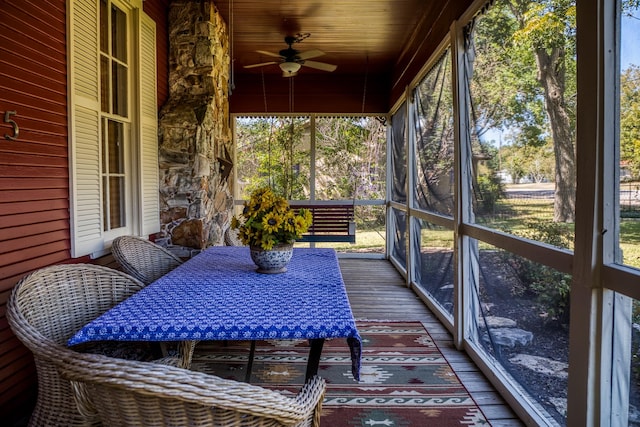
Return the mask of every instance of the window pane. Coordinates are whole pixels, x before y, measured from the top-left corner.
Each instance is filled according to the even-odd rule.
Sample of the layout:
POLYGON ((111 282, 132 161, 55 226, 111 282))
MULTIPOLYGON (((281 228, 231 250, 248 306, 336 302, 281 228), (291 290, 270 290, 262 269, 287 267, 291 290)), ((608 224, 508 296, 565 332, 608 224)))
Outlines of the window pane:
POLYGON ((371 206, 371 205, 355 206, 356 232, 356 243, 344 249, 346 251, 352 251, 374 253, 384 253, 386 238, 386 206, 382 205, 371 206))
POLYGON ((473 288, 472 302, 469 308, 478 322, 471 340, 486 353, 485 360, 508 378, 512 378, 520 395, 530 400, 534 406, 541 407, 561 425, 565 425, 567 394, 568 364, 569 299, 570 276, 495 247, 474 240, 472 245, 478 247, 476 274, 472 280, 473 288))
POLYGON ((101 96, 101 111, 108 113, 110 112, 109 104, 110 106, 110 95, 111 85, 109 69, 109 59, 101 54, 100 59, 100 74, 101 96))
POLYGON ((109 54, 109 25, 108 16, 107 12, 108 8, 107 0, 101 0, 100 3, 100 49, 102 53, 109 54))
POLYGON ((124 124, 113 121, 109 121, 108 144, 108 163, 109 161, 108 173, 113 174, 124 174, 124 124))
POLYGON ((106 231, 125 226, 125 185, 126 181, 125 170, 125 139, 124 124, 111 120, 105 120, 106 126, 103 125, 102 163, 103 189, 103 207, 104 229, 106 231))
MULTIPOLYGON (((354 205, 356 242, 313 242, 314 247, 330 247, 342 252, 384 253, 386 240, 386 207, 383 203, 385 198, 386 130, 383 122, 374 117, 354 117, 346 118, 273 116, 235 118, 236 160, 235 170, 237 198, 246 201, 253 190, 267 185, 290 200, 316 201, 317 205, 329 200, 341 200, 354 205), (358 205, 359 200, 373 200, 375 204, 358 205), (311 182, 312 174, 315 180, 311 182)), ((309 247, 309 243, 297 242, 297 247, 309 247)), ((234 209, 237 214, 242 207, 236 205, 234 209)))
POLYGON ((393 208, 392 207, 391 229, 394 234, 393 237, 393 248, 392 257, 406 270, 407 245, 408 233, 406 221, 406 212, 393 208))
POLYGON ((407 167, 407 142, 405 136, 406 120, 406 104, 403 104, 392 118, 391 139, 391 163, 390 173, 394 174, 391 176, 392 184, 392 189, 391 200, 401 203, 406 203, 407 199, 406 189, 407 167))
POLYGON ((315 121, 316 125, 316 169, 315 196, 317 200, 354 199, 358 200, 369 199, 384 199, 385 190, 386 142, 386 130, 383 124, 372 117, 358 117, 354 118, 319 118, 315 121))
POLYGON ((452 216, 454 211, 453 187, 454 183, 454 135, 453 108, 451 88, 451 58, 448 50, 415 90, 415 112, 414 121, 416 141, 415 187, 414 192, 415 202, 418 208, 446 215, 452 216))
POLYGON ((273 188, 276 193, 281 194, 292 200, 308 200, 310 195, 310 184, 309 180, 310 170, 310 119, 306 117, 271 117, 269 118, 240 118, 236 120, 237 144, 237 179, 239 187, 239 195, 241 199, 248 199, 251 192, 260 187, 269 186, 273 188))
POLYGON ((454 276, 454 238, 453 231, 414 217, 412 220, 418 233, 415 244, 417 249, 414 253, 418 254, 415 263, 415 280, 418 286, 424 291, 441 307, 444 313, 453 314, 454 276))
POLYGON ((125 203, 124 199, 125 191, 124 187, 125 181, 124 177, 109 177, 109 188, 110 194, 109 199, 110 209, 109 213, 110 221, 110 229, 120 228, 125 226, 125 213, 124 211, 125 203))
POLYGON ((532 9, 530 2, 514 2, 499 0, 485 13, 478 17, 468 37, 464 75, 471 76, 467 83, 470 95, 467 101, 469 114, 472 157, 473 205, 476 222, 508 233, 533 216, 542 223, 569 223, 572 236, 575 209, 576 168, 575 145, 576 56, 575 51, 575 7, 567 2, 556 2, 532 9))
POLYGON ((112 100, 113 106, 112 113, 124 117, 128 117, 128 80, 127 76, 128 68, 114 61, 112 64, 112 89, 113 87, 112 100))
POLYGON ((101 145, 100 143, 101 151, 101 171, 104 175, 108 170, 107 163, 108 165, 108 149, 105 147, 108 147, 109 134, 108 127, 106 124, 106 120, 102 118, 101 123, 101 145))
POLYGON ((109 181, 107 176, 103 176, 102 182, 103 186, 102 197, 102 203, 103 225, 103 231, 110 231, 110 216, 106 214, 109 212, 109 181))
POLYGON ((616 251, 616 261, 631 266, 640 268, 640 117, 640 47, 637 42, 640 31, 640 6, 631 6, 632 2, 624 2, 621 19, 620 86, 619 112, 620 130, 619 142, 620 146, 619 179, 620 214, 619 233, 619 241, 620 251, 616 251))
POLYGON ((111 33, 112 41, 112 51, 111 53, 113 57, 126 64, 127 62, 127 35, 126 14, 114 6, 112 6, 112 29, 111 33))

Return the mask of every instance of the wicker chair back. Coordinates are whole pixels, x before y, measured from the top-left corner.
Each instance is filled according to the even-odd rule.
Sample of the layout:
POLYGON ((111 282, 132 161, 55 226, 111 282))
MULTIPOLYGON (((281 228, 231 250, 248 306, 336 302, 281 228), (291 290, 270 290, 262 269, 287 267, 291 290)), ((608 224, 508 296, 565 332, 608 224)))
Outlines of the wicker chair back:
POLYGON ((66 341, 84 325, 145 286, 141 282, 121 272, 102 266, 83 264, 71 264, 50 266, 34 272, 24 277, 14 288, 7 303, 7 316, 10 326, 14 333, 33 353, 38 377, 38 398, 29 423, 30 426, 77 426, 94 425, 91 420, 81 416, 74 400, 70 382, 61 378, 55 365, 61 360, 85 356, 66 347, 66 341))
POLYGON ((61 362, 60 375, 84 386, 79 388, 78 401, 89 403, 82 410, 87 413, 96 412, 104 426, 179 426, 272 427, 283 426, 306 427, 319 427, 321 407, 326 386, 324 380, 316 376, 306 383, 297 395, 287 395, 257 386, 170 366, 118 359, 97 355, 94 360, 84 359, 61 362))
POLYGON ((114 257, 124 271, 147 285, 164 275, 183 263, 181 259, 173 254, 169 251, 161 246, 142 238, 134 236, 121 236, 114 239, 112 243, 112 253, 114 257))

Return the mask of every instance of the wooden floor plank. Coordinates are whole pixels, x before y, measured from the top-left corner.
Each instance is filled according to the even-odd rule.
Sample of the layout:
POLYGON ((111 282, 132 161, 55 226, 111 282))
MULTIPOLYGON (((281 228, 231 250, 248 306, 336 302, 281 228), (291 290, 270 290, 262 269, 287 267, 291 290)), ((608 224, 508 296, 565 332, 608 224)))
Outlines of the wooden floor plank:
POLYGON ((465 353, 456 349, 448 331, 417 295, 407 287, 404 279, 389 261, 376 259, 340 258, 340 266, 354 315, 358 319, 400 321, 419 321, 424 324, 440 350, 493 427, 520 427, 525 425, 517 416, 483 374, 465 353))

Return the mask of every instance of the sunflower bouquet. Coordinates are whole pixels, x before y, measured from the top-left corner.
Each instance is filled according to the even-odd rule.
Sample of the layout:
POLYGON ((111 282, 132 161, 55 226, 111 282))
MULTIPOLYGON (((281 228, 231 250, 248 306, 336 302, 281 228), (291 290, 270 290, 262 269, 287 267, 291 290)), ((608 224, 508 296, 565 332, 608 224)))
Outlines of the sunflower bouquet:
POLYGON ((291 244, 297 239, 301 238, 302 234, 306 232, 312 223, 312 213, 306 209, 300 209, 295 212, 284 197, 277 196, 269 187, 256 189, 251 195, 250 200, 244 203, 242 215, 232 217, 231 227, 238 230, 238 236, 245 245, 270 250, 275 246, 281 244, 291 244))

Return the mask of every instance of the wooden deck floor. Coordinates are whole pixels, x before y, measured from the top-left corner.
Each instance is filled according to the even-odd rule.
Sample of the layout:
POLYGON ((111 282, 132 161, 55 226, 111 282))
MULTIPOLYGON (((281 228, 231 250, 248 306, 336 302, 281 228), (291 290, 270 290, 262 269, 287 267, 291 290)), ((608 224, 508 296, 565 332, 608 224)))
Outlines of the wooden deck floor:
POLYGON ((414 292, 406 287, 403 278, 388 260, 341 258, 340 265, 354 316, 359 319, 422 321, 455 372, 494 427, 520 426, 524 425, 471 360, 465 353, 455 349, 450 334, 414 292))

